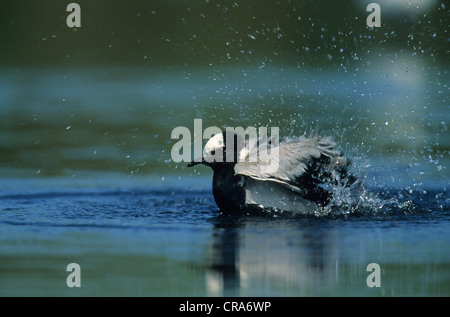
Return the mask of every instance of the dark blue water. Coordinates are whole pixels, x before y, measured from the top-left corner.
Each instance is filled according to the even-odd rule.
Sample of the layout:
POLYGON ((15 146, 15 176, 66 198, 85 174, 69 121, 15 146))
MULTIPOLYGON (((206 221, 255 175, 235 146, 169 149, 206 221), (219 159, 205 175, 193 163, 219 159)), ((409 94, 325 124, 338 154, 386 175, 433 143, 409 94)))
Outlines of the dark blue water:
POLYGON ((347 296, 448 296, 450 292, 450 202, 446 190, 436 186, 417 190, 390 188, 366 188, 363 205, 353 210, 336 209, 324 215, 310 216, 287 214, 224 216, 218 212, 206 177, 167 180, 167 187, 155 186, 149 180, 108 176, 100 180, 83 182, 58 178, 35 182, 19 179, 2 182, 3 189, 0 198, 0 219, 1 295, 45 296, 49 295, 192 296, 227 295, 250 296, 347 296), (80 264, 82 287, 70 289, 66 284, 66 265, 74 262, 80 264), (381 287, 367 287, 368 263, 378 263, 381 269, 381 287))

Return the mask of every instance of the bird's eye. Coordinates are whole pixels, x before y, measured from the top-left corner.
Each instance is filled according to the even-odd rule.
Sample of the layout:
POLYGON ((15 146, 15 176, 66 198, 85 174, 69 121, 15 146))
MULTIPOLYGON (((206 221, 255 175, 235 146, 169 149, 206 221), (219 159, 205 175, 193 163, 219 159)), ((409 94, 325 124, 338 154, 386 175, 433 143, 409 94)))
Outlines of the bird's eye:
POLYGON ((215 152, 217 151, 213 150, 211 151, 211 155, 215 155, 215 152))

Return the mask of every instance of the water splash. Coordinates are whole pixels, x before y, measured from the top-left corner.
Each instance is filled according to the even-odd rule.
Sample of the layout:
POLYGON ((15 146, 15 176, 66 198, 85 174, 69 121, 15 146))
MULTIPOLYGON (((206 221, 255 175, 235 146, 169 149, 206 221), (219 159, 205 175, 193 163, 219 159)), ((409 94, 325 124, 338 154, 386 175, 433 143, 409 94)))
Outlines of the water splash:
POLYGON ((394 217, 435 216, 437 214, 443 217, 448 216, 450 211, 450 199, 445 197, 447 197, 446 188, 438 189, 424 189, 419 187, 413 188, 409 186, 399 187, 370 187, 365 184, 363 179, 359 183, 349 187, 341 186, 334 187, 332 191, 333 195, 332 202, 315 215, 319 217, 368 217, 387 218, 394 217))

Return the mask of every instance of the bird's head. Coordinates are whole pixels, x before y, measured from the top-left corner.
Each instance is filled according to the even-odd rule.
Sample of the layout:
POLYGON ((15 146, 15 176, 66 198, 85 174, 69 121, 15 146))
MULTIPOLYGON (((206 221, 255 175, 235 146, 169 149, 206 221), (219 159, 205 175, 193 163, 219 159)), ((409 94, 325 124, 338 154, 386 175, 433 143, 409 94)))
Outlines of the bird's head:
POLYGON ((244 139, 236 133, 227 131, 214 135, 205 145, 202 157, 197 158, 188 164, 188 167, 194 166, 198 164, 203 164, 212 167, 213 169, 228 166, 232 166, 238 162, 239 154, 244 147, 244 139))

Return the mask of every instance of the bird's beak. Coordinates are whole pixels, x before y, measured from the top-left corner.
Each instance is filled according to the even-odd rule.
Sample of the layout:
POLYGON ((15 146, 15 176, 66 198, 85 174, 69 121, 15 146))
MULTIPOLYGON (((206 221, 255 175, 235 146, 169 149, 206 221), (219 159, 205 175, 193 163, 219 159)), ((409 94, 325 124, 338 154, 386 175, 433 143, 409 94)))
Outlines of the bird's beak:
POLYGON ((203 157, 202 157, 195 159, 189 163, 188 163, 187 167, 191 167, 199 164, 202 164, 204 161, 203 157))

